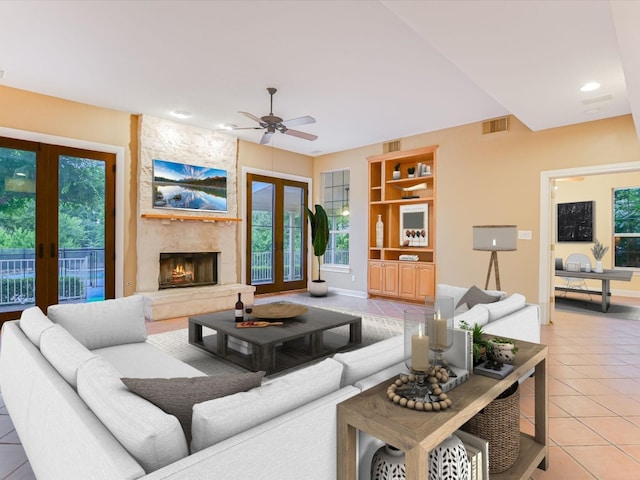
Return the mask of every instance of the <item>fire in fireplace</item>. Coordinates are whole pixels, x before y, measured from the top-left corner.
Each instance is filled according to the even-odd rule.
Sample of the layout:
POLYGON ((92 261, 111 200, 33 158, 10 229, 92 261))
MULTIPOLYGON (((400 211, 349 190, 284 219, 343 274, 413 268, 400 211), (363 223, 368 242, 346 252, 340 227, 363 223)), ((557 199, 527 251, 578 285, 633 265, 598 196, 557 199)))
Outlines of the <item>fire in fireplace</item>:
POLYGON ((218 269, 217 265, 219 252, 196 252, 194 253, 160 253, 160 264, 159 289, 213 285, 217 285, 218 269))

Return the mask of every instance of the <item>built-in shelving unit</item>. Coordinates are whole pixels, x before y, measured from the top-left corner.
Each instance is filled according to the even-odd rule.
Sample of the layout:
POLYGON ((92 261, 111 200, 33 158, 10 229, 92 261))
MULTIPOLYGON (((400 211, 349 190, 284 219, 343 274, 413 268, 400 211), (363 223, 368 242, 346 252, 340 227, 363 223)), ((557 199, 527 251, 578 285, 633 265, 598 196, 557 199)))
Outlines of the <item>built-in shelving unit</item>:
POLYGON ((426 295, 435 295, 436 269, 435 259, 436 175, 436 145, 412 150, 395 152, 369 158, 368 293, 372 296, 383 296, 418 302, 423 302, 426 295), (417 237, 406 236, 408 228, 401 231, 403 219, 402 213, 410 206, 425 210, 425 225, 415 230, 417 237), (376 245, 376 224, 379 215, 384 224, 384 234, 382 247, 376 245), (417 256, 417 260, 400 260, 405 255, 417 256), (413 175, 409 174, 409 169, 413 169, 413 175))

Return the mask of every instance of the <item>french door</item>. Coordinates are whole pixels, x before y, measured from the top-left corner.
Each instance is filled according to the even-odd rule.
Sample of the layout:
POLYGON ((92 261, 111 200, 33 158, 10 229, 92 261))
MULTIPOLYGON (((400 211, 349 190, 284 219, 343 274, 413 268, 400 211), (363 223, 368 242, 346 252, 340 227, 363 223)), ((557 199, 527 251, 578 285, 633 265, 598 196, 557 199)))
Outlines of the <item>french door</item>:
POLYGON ((305 207, 307 203, 308 187, 306 183, 254 174, 247 174, 247 244, 246 261, 247 267, 246 277, 256 288, 256 293, 268 293, 307 288, 307 264, 306 260, 307 244, 305 207))
POLYGON ((111 154, 0 137, 0 322, 19 317, 22 310, 37 304, 44 312, 50 304, 87 302, 115 297, 115 155, 111 154))

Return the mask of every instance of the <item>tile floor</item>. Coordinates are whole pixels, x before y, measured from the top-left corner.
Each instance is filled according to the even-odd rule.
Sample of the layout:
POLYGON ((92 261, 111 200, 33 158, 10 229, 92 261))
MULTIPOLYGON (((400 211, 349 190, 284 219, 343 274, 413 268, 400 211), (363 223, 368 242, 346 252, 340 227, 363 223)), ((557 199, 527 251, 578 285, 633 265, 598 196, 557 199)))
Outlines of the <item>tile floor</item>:
MULTIPOLYGON (((549 345, 549 409, 550 467, 548 471, 537 470, 532 477, 536 480, 629 480, 640 479, 640 321, 613 319, 599 316, 560 312, 555 312, 553 325, 541 327, 542 343, 549 345)), ((24 480, 35 479, 0 395, 0 480, 24 480)), ((282 298, 302 303, 350 308, 370 313, 401 318, 404 310, 420 308, 409 304, 335 295, 317 299, 302 293, 257 299, 257 304, 282 298)), ((533 382, 529 380, 523 384, 521 392, 521 429, 533 433, 533 382)), ((187 321, 183 318, 148 324, 149 334, 186 327, 187 321)), ((640 305, 640 299, 617 298, 613 301, 640 305)))

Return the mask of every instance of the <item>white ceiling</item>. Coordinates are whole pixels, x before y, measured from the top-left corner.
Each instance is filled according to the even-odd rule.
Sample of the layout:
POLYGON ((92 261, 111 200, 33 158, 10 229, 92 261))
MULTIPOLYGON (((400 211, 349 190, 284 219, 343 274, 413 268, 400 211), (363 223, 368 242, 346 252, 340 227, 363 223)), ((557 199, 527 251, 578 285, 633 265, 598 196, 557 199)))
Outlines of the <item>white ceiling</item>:
MULTIPOLYGON (((320 136, 314 142, 276 133, 271 143, 278 148, 315 156, 492 118, 512 113, 534 131, 631 113, 640 132, 640 2, 621 0, 404 1, 400 0, 312 1, 0 1, 0 69, 5 72, 0 84, 113 109, 170 119, 174 109, 193 113, 185 123, 212 129, 229 122, 243 127, 255 125, 237 111, 247 111, 259 117, 269 113, 269 98, 265 87, 276 86, 273 113, 287 119, 311 114, 318 122, 294 128, 320 136), (597 92, 581 93, 578 88, 592 79, 603 84, 597 92)), ((246 141, 259 142, 262 132, 255 129, 235 132, 246 141)))

